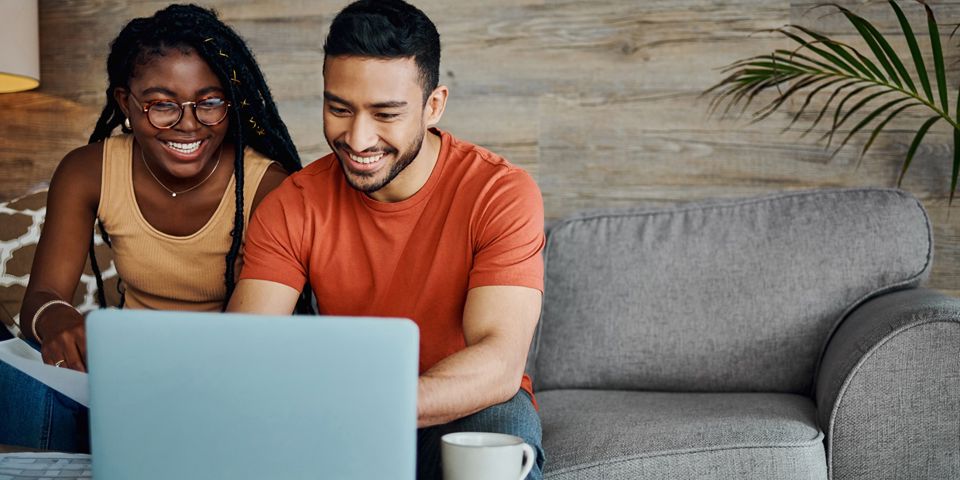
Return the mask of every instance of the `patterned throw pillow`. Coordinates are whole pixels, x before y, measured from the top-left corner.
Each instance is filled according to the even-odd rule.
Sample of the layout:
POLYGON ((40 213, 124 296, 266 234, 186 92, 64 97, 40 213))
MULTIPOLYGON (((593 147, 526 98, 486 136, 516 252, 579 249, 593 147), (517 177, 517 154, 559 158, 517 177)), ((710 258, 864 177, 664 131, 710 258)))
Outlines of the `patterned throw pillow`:
MULTIPOLYGON (((0 202, 0 321, 14 335, 19 335, 19 312, 24 293, 28 283, 31 266, 45 216, 47 190, 41 190, 7 202, 0 202)), ((97 235, 95 246, 99 266, 103 274, 105 291, 109 305, 117 305, 119 298, 117 287, 118 280, 111 250, 107 247, 97 235)), ((96 282, 88 258, 72 302, 82 313, 97 307, 96 296, 96 282)))

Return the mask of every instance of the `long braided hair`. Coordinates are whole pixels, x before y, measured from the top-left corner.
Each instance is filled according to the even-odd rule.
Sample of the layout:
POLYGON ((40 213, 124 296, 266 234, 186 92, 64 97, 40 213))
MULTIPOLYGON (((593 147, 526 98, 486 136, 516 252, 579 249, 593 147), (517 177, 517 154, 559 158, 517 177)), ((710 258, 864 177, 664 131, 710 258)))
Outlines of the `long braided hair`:
MULTIPOLYGON (((244 147, 249 146, 281 165, 289 174, 302 169, 301 161, 286 127, 281 119, 259 66, 244 41, 236 32, 219 20, 217 12, 192 5, 173 5, 158 11, 151 17, 132 19, 112 42, 107 62, 109 84, 106 90, 106 103, 88 143, 99 142, 109 137, 119 125, 126 134, 133 131, 122 125, 126 117, 114 97, 115 88, 129 89, 129 82, 137 67, 172 49, 197 53, 218 77, 232 106, 229 111, 229 128, 225 139, 232 139, 234 146, 235 211, 231 247, 226 255, 224 280, 226 288, 223 310, 235 287, 235 265, 244 234, 244 147)), ((89 253, 98 288, 97 300, 102 309, 107 305, 102 278, 91 238, 89 253)), ((303 313, 311 312, 309 288, 305 288, 296 311, 303 313)), ((109 237, 98 218, 100 234, 107 245, 111 247, 109 237)))

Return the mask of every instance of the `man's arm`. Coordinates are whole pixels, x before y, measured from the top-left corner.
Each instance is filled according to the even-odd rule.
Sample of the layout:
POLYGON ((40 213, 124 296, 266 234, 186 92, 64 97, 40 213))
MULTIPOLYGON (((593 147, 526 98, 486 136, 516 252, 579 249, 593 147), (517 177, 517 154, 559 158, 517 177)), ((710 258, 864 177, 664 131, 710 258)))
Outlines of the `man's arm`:
POLYGON ((511 399, 519 390, 529 348, 541 309, 541 292, 533 288, 514 286, 484 286, 471 289, 468 293, 464 309, 463 328, 467 347, 437 363, 419 378, 418 393, 418 428, 450 422, 511 399))
POLYGON ((227 312, 234 313, 250 313, 272 315, 288 315, 292 313, 298 299, 300 292, 290 286, 277 282, 253 279, 242 279, 238 283, 228 304, 227 312))

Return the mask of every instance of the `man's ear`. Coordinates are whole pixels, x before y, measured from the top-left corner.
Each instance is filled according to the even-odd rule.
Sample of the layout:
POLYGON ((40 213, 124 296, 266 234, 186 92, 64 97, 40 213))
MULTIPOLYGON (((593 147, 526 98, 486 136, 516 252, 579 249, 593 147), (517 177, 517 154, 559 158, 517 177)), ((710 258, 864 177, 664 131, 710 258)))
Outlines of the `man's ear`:
POLYGON ((115 87, 113 93, 113 97, 119 106, 123 113, 126 118, 130 118, 129 105, 128 98, 129 100, 129 92, 127 89, 120 87, 115 87))
POLYGON ((426 124, 429 128, 438 124, 444 112, 446 103, 449 93, 449 88, 443 85, 438 85, 433 91, 428 98, 425 107, 424 106, 426 120, 426 124))

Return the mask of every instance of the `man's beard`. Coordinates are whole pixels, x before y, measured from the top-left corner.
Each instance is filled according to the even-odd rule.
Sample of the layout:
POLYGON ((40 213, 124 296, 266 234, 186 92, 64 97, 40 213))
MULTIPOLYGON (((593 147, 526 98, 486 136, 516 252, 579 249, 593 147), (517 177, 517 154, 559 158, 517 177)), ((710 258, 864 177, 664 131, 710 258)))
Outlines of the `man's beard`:
MULTIPOLYGON (((420 152, 424 138, 424 133, 422 129, 419 135, 408 147, 403 155, 397 158, 395 162, 391 165, 387 175, 381 181, 371 184, 364 185, 356 183, 352 175, 369 178, 379 172, 371 174, 352 172, 345 166, 350 159, 345 159, 340 155, 344 149, 349 150, 349 147, 340 140, 335 141, 330 145, 341 164, 345 179, 351 187, 366 194, 371 194, 383 188, 387 185, 406 168, 411 164, 420 152)), ((388 147, 382 150, 385 155, 398 153, 396 149, 388 147)))

